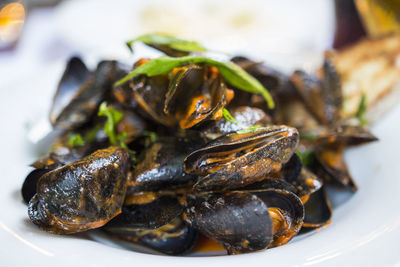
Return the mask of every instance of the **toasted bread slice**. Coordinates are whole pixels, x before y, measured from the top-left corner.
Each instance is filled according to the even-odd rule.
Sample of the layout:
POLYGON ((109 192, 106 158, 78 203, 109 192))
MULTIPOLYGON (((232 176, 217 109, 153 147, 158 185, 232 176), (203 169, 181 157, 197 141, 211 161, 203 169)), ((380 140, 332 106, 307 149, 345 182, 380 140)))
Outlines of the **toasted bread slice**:
POLYGON ((375 121, 379 118, 395 104, 400 98, 400 34, 394 35, 373 40, 366 39, 346 48, 345 49, 327 54, 333 61, 337 70, 341 76, 343 100, 342 117, 351 117, 356 114, 363 94, 366 96, 367 109, 366 118, 371 122, 375 121))

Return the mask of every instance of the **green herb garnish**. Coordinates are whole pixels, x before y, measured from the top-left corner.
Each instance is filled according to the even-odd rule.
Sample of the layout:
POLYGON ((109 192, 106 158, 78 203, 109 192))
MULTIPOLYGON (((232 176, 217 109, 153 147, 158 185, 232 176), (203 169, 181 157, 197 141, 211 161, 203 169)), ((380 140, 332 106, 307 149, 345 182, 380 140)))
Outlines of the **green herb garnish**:
POLYGON ((146 138, 145 141, 145 146, 146 148, 150 146, 150 144, 151 144, 157 141, 158 139, 158 134, 152 131, 143 130, 145 131, 142 131, 141 136, 149 137, 149 139, 146 138))
POLYGON ((223 118, 227 121, 233 124, 235 124, 240 125, 238 121, 234 118, 226 108, 223 108, 222 110, 223 114, 223 118))
POLYGON ((178 38, 171 35, 160 33, 154 33, 152 34, 145 34, 127 42, 126 44, 132 53, 133 51, 133 44, 136 42, 141 42, 147 45, 162 46, 167 46, 175 50, 186 52, 203 52, 208 50, 199 43, 195 41, 191 41, 178 38))
POLYGON ((72 148, 82 146, 84 145, 84 141, 81 135, 79 134, 73 133, 69 133, 68 136, 68 143, 72 148))
POLYGON ((252 133, 257 131, 260 129, 264 129, 267 127, 263 127, 258 125, 246 126, 238 122, 230 113, 226 108, 223 108, 223 116, 225 120, 229 122, 237 125, 243 128, 235 132, 239 134, 247 133, 251 132, 252 133))
POLYGON ((315 157, 315 156, 314 152, 310 150, 306 150, 301 152, 300 150, 296 150, 296 154, 298 155, 302 162, 304 166, 311 166, 313 164, 315 157))
POLYGON ((259 130, 263 129, 267 129, 267 127, 265 127, 257 125, 253 125, 242 129, 236 132, 239 134, 249 133, 253 133, 259 130))
POLYGON ((100 106, 98 112, 98 116, 103 116, 107 117, 107 119, 104 126, 104 131, 106 135, 108 135, 111 144, 113 145, 117 145, 122 141, 124 137, 117 134, 116 129, 117 124, 120 122, 123 117, 123 113, 117 110, 110 107, 108 107, 106 102, 102 102, 100 106))
POLYGON ((232 62, 223 62, 209 58, 200 56, 193 56, 175 57, 164 56, 151 60, 135 69, 113 85, 118 86, 124 84, 133 78, 139 75, 155 76, 170 73, 174 68, 191 63, 203 63, 216 67, 227 82, 241 90, 253 93, 261 94, 265 99, 269 108, 273 109, 275 105, 273 100, 267 89, 256 79, 236 64, 232 62))
POLYGON ((300 132, 300 139, 303 139, 307 140, 312 141, 312 142, 317 140, 319 136, 317 133, 313 132, 306 132, 302 131, 304 132, 300 132))
POLYGON ((107 117, 104 127, 104 131, 106 135, 108 135, 111 145, 118 145, 125 149, 129 152, 131 156, 132 166, 135 166, 136 162, 136 152, 128 147, 126 143, 124 142, 127 136, 126 132, 121 133, 123 134, 118 134, 116 130, 117 124, 120 122, 124 115, 123 113, 111 107, 107 106, 107 102, 102 102, 99 108, 98 116, 103 116, 107 117))
POLYGON ((361 126, 364 126, 368 124, 368 120, 365 117, 366 112, 367 108, 366 95, 367 94, 363 93, 360 101, 358 109, 356 115, 356 117, 359 121, 361 126))

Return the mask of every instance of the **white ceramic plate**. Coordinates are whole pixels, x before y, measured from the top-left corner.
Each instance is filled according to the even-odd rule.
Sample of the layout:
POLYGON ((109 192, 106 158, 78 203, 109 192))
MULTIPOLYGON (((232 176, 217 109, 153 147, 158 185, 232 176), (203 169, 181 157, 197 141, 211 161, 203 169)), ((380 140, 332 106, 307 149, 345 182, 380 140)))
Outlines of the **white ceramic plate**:
MULTIPOLYGON (((120 243, 108 242, 102 236, 95 233, 67 236, 62 236, 45 233, 33 225, 28 218, 26 205, 21 202, 20 188, 25 177, 29 170, 28 166, 36 157, 27 137, 29 124, 45 120, 55 87, 64 67, 64 62, 59 62, 51 66, 40 66, 31 74, 9 84, 2 84, 0 91, 0 146, 2 150, 0 157, 1 174, 0 199, 0 266, 155 266, 268 266, 388 266, 400 264, 398 241, 400 237, 400 165, 398 161, 400 108, 400 104, 373 127, 373 133, 380 138, 379 142, 352 149, 346 153, 346 158, 359 190, 356 194, 335 201, 334 211, 331 225, 317 232, 293 240, 287 245, 265 251, 243 255, 224 257, 175 257, 151 255, 132 251, 120 243)), ((109 43, 104 43, 105 49, 99 49, 89 56, 94 62, 103 50, 113 50, 113 55, 124 55, 123 51, 109 43)), ((94 43, 75 41, 75 45, 91 47, 94 43)), ((69 32, 64 37, 74 43, 73 33, 69 32)), ((284 64, 293 67, 293 62, 282 61, 277 65, 284 64)), ((69 9, 76 11, 76 22, 80 17, 78 9, 69 9)), ((35 134, 31 133, 30 139, 35 139, 35 134)))
POLYGON ((400 264, 398 241, 400 237, 400 168, 398 152, 400 145, 398 137, 399 129, 400 109, 399 105, 373 127, 373 132, 380 138, 379 142, 352 149, 345 154, 350 170, 359 186, 359 191, 344 202, 336 201, 331 225, 310 235, 296 239, 284 246, 260 252, 237 256, 205 257, 198 258, 188 257, 174 257, 150 255, 130 251, 123 246, 110 242, 106 242, 98 235, 61 236, 45 233, 33 225, 28 218, 26 205, 21 202, 20 188, 25 176, 29 170, 27 166, 35 157, 27 140, 26 122, 35 121, 46 116, 54 89, 64 66, 63 62, 43 69, 29 77, 23 77, 17 82, 2 89, 0 93, 0 117, 1 133, 0 144, 3 152, 0 157, 1 171, 0 204, 0 266, 7 266, 83 266, 129 266, 145 264, 151 266, 157 265, 170 266, 221 266, 221 264, 228 266, 295 266, 322 265, 331 266, 387 266, 400 264))

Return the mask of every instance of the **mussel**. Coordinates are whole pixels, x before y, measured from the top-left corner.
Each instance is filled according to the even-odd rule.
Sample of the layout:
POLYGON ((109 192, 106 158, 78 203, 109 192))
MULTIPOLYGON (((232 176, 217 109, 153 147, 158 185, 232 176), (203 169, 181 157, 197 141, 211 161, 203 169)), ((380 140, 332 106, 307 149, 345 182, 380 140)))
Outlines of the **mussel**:
POLYGON ((69 164, 44 174, 37 183, 37 191, 34 197, 29 201, 28 211, 31 221, 46 231, 57 233, 74 233, 100 227, 106 223, 121 212, 121 208, 125 197, 127 173, 130 165, 130 156, 125 150, 119 147, 109 147, 111 148, 97 151, 85 158, 77 162, 69 164))
POLYGON ((276 189, 258 189, 256 190, 250 190, 234 191, 223 193, 204 193, 193 195, 188 195, 186 199, 185 219, 194 228, 204 235, 214 240, 219 243, 227 249, 228 253, 233 254, 254 251, 285 244, 299 232, 304 218, 304 208, 300 199, 294 194, 288 191, 276 189))
POLYGON ((50 113, 50 120, 53 127, 68 130, 72 130, 80 127, 87 123, 96 112, 99 105, 106 97, 112 86, 113 80, 123 77, 126 73, 126 67, 116 61, 103 61, 99 63, 95 71, 91 73, 79 58, 72 58, 69 62, 58 87, 50 113))
POLYGON ((158 228, 154 229, 133 228, 125 225, 126 226, 121 227, 117 225, 105 225, 104 230, 123 240, 135 243, 138 243, 162 253, 170 255, 181 255, 190 251, 197 240, 198 232, 188 225, 179 217, 177 217, 169 223, 158 228))
POLYGON ((250 132, 240 133, 241 132, 227 134, 210 142, 205 146, 193 152, 185 158, 184 163, 185 172, 189 174, 195 174, 201 176, 194 186, 194 190, 199 191, 224 190, 228 190, 232 188, 249 184, 262 180, 267 174, 279 172, 282 167, 291 157, 295 151, 299 139, 297 129, 285 126, 271 126, 269 127, 262 127, 250 132))

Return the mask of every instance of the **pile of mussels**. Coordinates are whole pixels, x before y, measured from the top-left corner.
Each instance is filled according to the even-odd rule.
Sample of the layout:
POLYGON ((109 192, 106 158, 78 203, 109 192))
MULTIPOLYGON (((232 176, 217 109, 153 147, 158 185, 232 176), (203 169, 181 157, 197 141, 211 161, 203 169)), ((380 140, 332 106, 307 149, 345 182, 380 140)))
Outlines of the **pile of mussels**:
MULTIPOLYGON (((124 83, 114 83, 129 74, 130 67, 113 60, 100 62, 94 71, 90 71, 78 57, 69 60, 56 92, 50 114, 50 120, 54 128, 63 130, 52 146, 49 155, 33 163, 34 170, 26 177, 22 190, 31 221, 45 231, 61 234, 70 234, 98 228, 115 237, 141 244, 166 254, 183 254, 191 250, 200 234, 217 242, 231 254, 251 252, 285 244, 300 232, 319 228, 330 223, 331 209, 325 190, 327 184, 355 191, 356 186, 349 173, 343 158, 343 148, 377 140, 366 128, 353 119, 345 119, 340 116, 342 101, 340 78, 328 56, 318 74, 312 75, 298 70, 289 77, 261 63, 252 61, 244 57, 235 57, 230 60, 260 82, 271 94, 275 103, 275 109, 269 109, 264 98, 256 94, 240 90, 228 82, 217 68, 206 63, 182 64, 166 74, 156 75, 138 75, 124 83)), ((173 57, 186 56, 180 51, 157 47, 173 57)), ((134 65, 134 69, 147 63, 149 59, 141 59, 134 65)))

